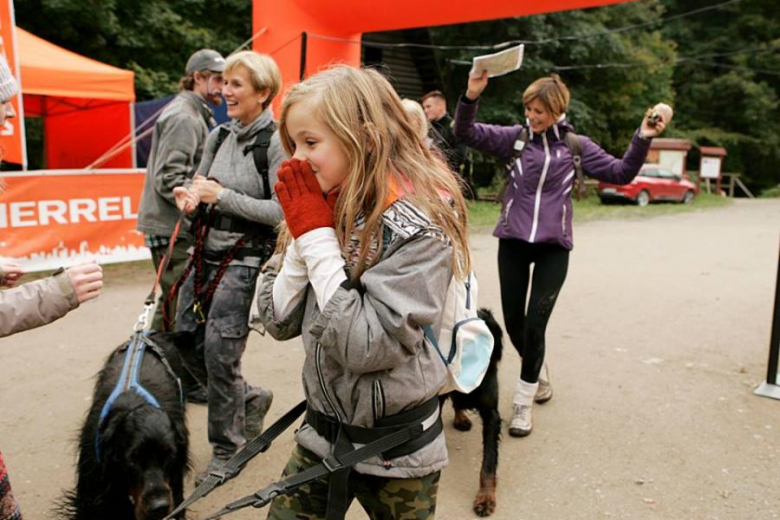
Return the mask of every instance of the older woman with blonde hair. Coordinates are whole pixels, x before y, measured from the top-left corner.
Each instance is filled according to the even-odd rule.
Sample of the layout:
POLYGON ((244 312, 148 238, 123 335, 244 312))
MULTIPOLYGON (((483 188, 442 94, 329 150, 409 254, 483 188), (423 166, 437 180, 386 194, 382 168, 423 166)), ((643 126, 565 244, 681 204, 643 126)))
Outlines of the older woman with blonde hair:
POLYGON ((188 212, 199 209, 194 221, 195 244, 190 265, 183 276, 176 317, 177 330, 195 332, 196 350, 206 362, 208 401, 208 437, 213 449, 213 457, 207 469, 196 477, 196 483, 224 465, 246 442, 261 432, 263 420, 274 397, 270 390, 248 385, 241 374, 241 359, 247 342, 249 311, 260 266, 267 260, 275 245, 275 228, 282 218, 282 212, 272 188, 276 181, 276 173, 284 155, 270 107, 282 84, 279 68, 271 57, 250 51, 242 51, 228 57, 223 75, 224 79, 223 95, 232 121, 215 129, 209 136, 198 172, 189 186, 175 189, 177 204, 188 212))

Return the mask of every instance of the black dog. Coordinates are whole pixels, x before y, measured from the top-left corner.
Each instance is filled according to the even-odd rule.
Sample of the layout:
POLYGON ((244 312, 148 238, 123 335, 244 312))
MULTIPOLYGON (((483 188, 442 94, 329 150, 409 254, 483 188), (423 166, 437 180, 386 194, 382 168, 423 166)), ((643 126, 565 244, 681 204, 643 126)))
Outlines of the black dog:
POLYGON ((92 405, 80 433, 76 488, 65 495, 59 504, 59 516, 72 520, 160 520, 170 513, 183 499, 183 481, 189 469, 188 454, 188 433, 185 421, 185 412, 179 385, 174 375, 182 372, 179 350, 192 343, 191 335, 184 333, 153 334, 148 338, 158 347, 157 352, 147 347, 139 370, 138 383, 159 403, 159 408, 153 405, 148 398, 132 388, 121 392, 111 404, 102 420, 104 406, 117 385, 125 362, 127 343, 113 352, 107 360, 94 388, 92 405))
POLYGON ((466 415, 465 410, 476 410, 482 419, 483 458, 480 476, 480 488, 474 501, 473 509, 477 515, 483 517, 491 515, 495 511, 496 501, 498 450, 501 430, 501 420, 498 410, 498 376, 497 371, 503 348, 503 332, 489 309, 480 308, 477 315, 485 321, 495 340, 494 347, 487 372, 479 387, 469 394, 454 392, 447 394, 443 399, 451 398, 455 412, 454 427, 464 432, 471 429, 472 423, 466 415))

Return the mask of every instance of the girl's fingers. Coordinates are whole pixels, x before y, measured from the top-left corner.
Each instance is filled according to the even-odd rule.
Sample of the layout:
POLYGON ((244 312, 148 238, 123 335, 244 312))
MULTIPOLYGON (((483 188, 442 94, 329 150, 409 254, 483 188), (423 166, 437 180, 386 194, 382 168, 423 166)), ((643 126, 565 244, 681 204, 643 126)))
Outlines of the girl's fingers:
POLYGON ((280 204, 283 210, 286 206, 290 204, 291 198, 285 182, 280 181, 274 185, 274 189, 277 195, 280 204))
POLYGON ((322 190, 310 165, 308 162, 302 162, 301 165, 302 180, 308 192, 318 194, 322 194, 322 190))

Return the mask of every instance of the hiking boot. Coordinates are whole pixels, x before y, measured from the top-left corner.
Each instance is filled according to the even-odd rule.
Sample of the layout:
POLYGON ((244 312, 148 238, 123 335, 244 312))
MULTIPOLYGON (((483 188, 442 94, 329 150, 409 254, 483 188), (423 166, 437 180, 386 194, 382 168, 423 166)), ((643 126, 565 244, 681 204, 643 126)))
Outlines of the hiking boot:
POLYGON ((509 430, 510 436, 517 437, 524 437, 530 434, 533 428, 532 421, 532 408, 535 396, 538 392, 540 383, 529 383, 518 378, 518 381, 513 398, 513 416, 510 423, 509 430))
MULTIPOLYGON (((198 487, 201 483, 207 479, 212 472, 222 470, 230 457, 226 458, 213 456, 206 469, 195 476, 194 481, 195 487, 198 487)), ((225 473, 225 480, 231 479, 239 473, 225 473)))
POLYGON ((553 391, 550 383, 549 372, 546 362, 543 366, 543 370, 539 377, 539 386, 534 397, 534 402, 538 404, 543 404, 549 401, 553 396, 553 391))
POLYGON ((245 436, 247 443, 262 433, 263 427, 264 419, 273 401, 273 393, 271 390, 262 388, 257 395, 245 403, 245 436))
POLYGON ((517 437, 524 437, 529 435, 533 429, 532 418, 532 405, 523 405, 515 403, 513 406, 513 416, 510 423, 509 430, 510 436, 517 437))

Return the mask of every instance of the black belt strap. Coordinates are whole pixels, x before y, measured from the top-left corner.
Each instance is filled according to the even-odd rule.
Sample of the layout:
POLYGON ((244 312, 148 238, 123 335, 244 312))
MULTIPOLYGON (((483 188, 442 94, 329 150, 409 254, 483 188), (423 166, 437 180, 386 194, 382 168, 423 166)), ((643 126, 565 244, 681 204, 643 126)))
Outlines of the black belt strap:
POLYGON ((220 469, 211 472, 207 478, 194 490, 192 494, 177 507, 173 512, 166 516, 164 520, 172 519, 196 501, 205 496, 215 488, 237 475, 250 460, 260 453, 265 451, 270 447, 271 443, 293 423, 297 420, 306 408, 306 400, 299 403, 258 436, 251 440, 220 469))
MULTIPOLYGON (((349 504, 348 497, 348 483, 352 468, 352 465, 341 465, 344 466, 335 470, 330 475, 328 485, 328 499, 326 513, 326 520, 343 520, 349 504)), ((346 455, 352 451, 354 451, 354 447, 347 437, 344 429, 341 429, 336 439, 333 450, 333 457, 337 460, 343 460, 346 455)))
MULTIPOLYGON (((409 442, 423 434, 422 424, 418 423, 381 438, 369 444, 340 456, 334 455, 325 459, 318 464, 286 479, 272 484, 252 494, 227 505, 218 512, 210 516, 205 520, 215 520, 220 517, 250 506, 257 508, 265 507, 277 496, 290 494, 298 488, 311 482, 349 467, 382 453, 389 452, 394 448, 409 442)), ((440 417, 437 423, 441 428, 440 417)))
POLYGON ((223 231, 227 231, 261 238, 276 238, 276 233, 273 227, 257 222, 252 221, 239 217, 217 212, 214 216, 213 220, 210 225, 211 228, 223 231))
MULTIPOLYGON (((407 427, 411 424, 420 423, 435 413, 439 407, 439 398, 435 397, 415 408, 376 421, 376 427, 372 428, 359 427, 340 423, 331 417, 312 409, 307 409, 305 421, 330 443, 335 445, 339 435, 342 431, 346 434, 346 438, 353 443, 365 445, 407 427)), ((422 436, 406 444, 381 455, 387 460, 410 454, 431 442, 439 434, 435 430, 436 424, 425 431, 422 436)))

